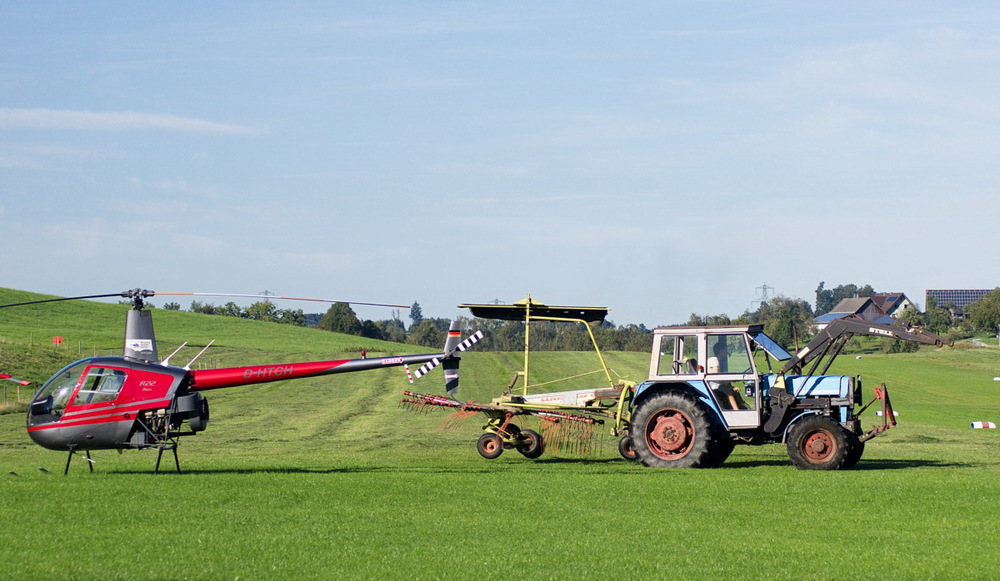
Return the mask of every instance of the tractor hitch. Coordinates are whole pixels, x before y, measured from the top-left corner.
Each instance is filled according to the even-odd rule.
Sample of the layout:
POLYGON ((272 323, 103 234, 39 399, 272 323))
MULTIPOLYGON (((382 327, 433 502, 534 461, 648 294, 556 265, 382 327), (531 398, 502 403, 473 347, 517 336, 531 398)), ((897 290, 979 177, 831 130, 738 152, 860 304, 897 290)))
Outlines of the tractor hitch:
POLYGON ((883 433, 897 424, 886 385, 883 383, 874 389, 874 398, 866 404, 858 411, 858 416, 862 413, 877 401, 882 401, 881 410, 882 422, 858 438, 862 442, 869 440, 883 433))

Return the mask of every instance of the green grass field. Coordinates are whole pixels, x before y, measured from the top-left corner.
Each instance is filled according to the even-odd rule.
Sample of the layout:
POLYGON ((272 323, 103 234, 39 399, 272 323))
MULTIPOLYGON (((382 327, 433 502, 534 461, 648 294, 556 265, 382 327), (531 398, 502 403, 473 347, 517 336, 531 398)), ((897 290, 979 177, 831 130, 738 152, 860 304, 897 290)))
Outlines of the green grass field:
MULTIPOLYGON (((883 381, 889 386, 901 425, 871 442, 856 469, 831 473, 795 470, 781 446, 739 447, 721 468, 708 470, 654 470, 620 460, 611 437, 597 438, 588 455, 566 451, 531 461, 510 450, 491 462, 475 453, 479 417, 452 431, 439 428, 448 412, 415 413, 397 406, 404 389, 412 389, 398 368, 211 391, 212 419, 207 431, 180 444, 181 473, 152 474, 156 454, 150 451, 94 451, 94 473, 78 457, 64 478, 65 454, 36 447, 25 434, 23 413, 0 414, 0 579, 372 579, 569 578, 994 579, 1000 570, 996 499, 1000 490, 1000 430, 970 430, 972 420, 1000 421, 1000 349, 956 349, 900 355, 843 356, 836 372, 864 374, 867 392, 883 381)), ((418 352, 422 349, 276 325, 156 310, 161 356, 187 340, 189 357, 212 338, 218 342, 204 358, 213 365, 352 357, 358 348, 391 353, 418 352)), ((0 313, 0 369, 42 381, 65 359, 119 346, 125 306, 78 304, 26 314, 0 313), (48 344, 49 335, 65 336, 64 352, 48 344)), ((462 397, 482 401, 500 393, 520 364, 520 354, 468 352, 462 360, 462 397)), ((588 353, 541 353, 531 362, 540 380, 596 370, 596 360, 588 353)), ((609 365, 628 379, 643 379, 648 356, 636 353, 608 353, 609 365)), ((441 393, 443 379, 439 369, 416 384, 416 391, 441 393)))

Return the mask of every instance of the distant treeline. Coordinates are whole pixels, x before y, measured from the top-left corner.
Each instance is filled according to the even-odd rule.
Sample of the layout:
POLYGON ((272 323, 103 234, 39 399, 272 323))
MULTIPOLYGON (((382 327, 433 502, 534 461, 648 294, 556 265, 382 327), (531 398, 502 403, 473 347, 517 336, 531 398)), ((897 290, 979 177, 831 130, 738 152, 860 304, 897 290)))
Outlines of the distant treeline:
MULTIPOLYGON (((243 307, 231 301, 221 306, 197 301, 191 303, 189 312, 221 316, 228 316, 300 326, 306 326, 373 339, 424 346, 438 349, 443 347, 451 320, 444 318, 424 318, 418 302, 411 307, 408 327, 401 318, 398 311, 392 311, 392 318, 378 321, 359 319, 348 303, 334 303, 325 314, 306 314, 300 309, 279 309, 274 303, 265 300, 243 307)), ((501 321, 458 316, 464 335, 481 329, 485 336, 476 348, 499 351, 517 351, 524 349, 524 326, 522 322, 501 321)), ((585 350, 593 348, 590 336, 583 324, 538 322, 532 324, 530 337, 532 350, 585 350)), ((642 325, 628 325, 616 326, 610 321, 591 328, 601 349, 629 351, 648 351, 651 346, 651 331, 642 325)), ((162 308, 168 310, 182 310, 178 303, 167 303, 162 308)))
MULTIPOLYGON (((444 318, 424 318, 419 303, 411 305, 408 325, 401 319, 398 310, 394 310, 390 319, 376 321, 359 319, 349 303, 335 303, 323 314, 306 314, 300 309, 281 309, 266 299, 243 308, 232 301, 221 306, 195 301, 190 305, 190 312, 234 317, 311 327, 373 339, 437 348, 444 344, 450 321, 444 318)), ((780 296, 761 302, 756 309, 733 318, 724 314, 704 316, 693 313, 684 324, 692 326, 762 324, 766 333, 787 348, 794 349, 808 341, 814 330, 813 318, 829 311, 843 298, 872 296, 877 291, 870 285, 845 284, 828 290, 822 281, 816 291, 816 311, 806 300, 780 296)), ((1000 323, 1000 288, 967 308, 965 313, 956 313, 947 305, 929 304, 923 314, 911 309, 905 313, 906 323, 922 326, 933 332, 959 338, 970 336, 976 330, 996 332, 1000 323)), ((592 348, 590 336, 583 324, 544 322, 534 322, 530 330, 531 350, 586 350, 592 348)), ((486 336, 477 348, 499 351, 518 351, 524 349, 524 323, 517 321, 504 321, 458 316, 464 335, 480 329, 486 336)), ((601 349, 624 351, 649 351, 652 343, 652 331, 641 324, 614 325, 610 320, 590 327, 601 349)), ((913 350, 917 344, 904 342, 886 343, 885 350, 913 350)), ((162 307, 168 310, 182 310, 178 303, 168 303, 162 307)))

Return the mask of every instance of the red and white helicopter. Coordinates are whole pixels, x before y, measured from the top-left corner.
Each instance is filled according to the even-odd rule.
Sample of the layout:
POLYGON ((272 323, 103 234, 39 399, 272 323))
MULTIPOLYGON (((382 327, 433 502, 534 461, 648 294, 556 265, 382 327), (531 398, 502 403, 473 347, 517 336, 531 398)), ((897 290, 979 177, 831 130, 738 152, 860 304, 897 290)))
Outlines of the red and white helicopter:
MULTIPOLYGON (((177 453, 178 438, 204 431, 209 423, 209 406, 203 392, 221 388, 398 366, 425 364, 416 374, 421 376, 440 363, 444 369, 447 392, 457 391, 459 354, 483 337, 479 331, 462 341, 457 321, 452 323, 442 352, 425 354, 191 370, 192 361, 181 367, 169 364, 170 355, 162 361, 158 358, 151 311, 144 309, 144 300, 157 294, 150 290, 134 289, 120 293, 40 300, 1 306, 6 307, 66 300, 122 296, 131 300, 133 306, 127 313, 123 355, 83 358, 64 367, 43 384, 31 401, 27 416, 27 432, 34 442, 48 449, 68 451, 65 474, 75 453, 82 450, 90 461, 90 451, 101 449, 156 449, 158 453, 155 471, 159 471, 163 451, 172 450, 178 473, 180 469, 177 453)), ((202 293, 158 293, 162 295, 193 295, 202 293)), ((399 306, 355 302, 366 305, 399 306)))

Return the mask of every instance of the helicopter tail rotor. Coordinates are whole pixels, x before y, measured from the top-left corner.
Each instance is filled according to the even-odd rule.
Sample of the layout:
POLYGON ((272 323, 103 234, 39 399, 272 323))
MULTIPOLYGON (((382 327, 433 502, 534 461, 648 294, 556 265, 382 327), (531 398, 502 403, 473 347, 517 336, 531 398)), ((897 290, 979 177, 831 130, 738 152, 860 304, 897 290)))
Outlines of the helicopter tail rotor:
POLYGON ((458 390, 460 356, 456 354, 467 349, 483 338, 483 333, 478 331, 464 340, 461 339, 460 323, 452 320, 448 333, 443 352, 443 357, 433 359, 422 366, 414 373, 418 379, 439 365, 442 365, 444 371, 446 392, 450 395, 456 394, 458 390))

